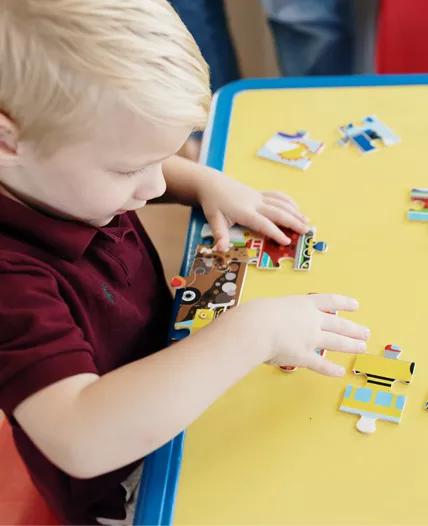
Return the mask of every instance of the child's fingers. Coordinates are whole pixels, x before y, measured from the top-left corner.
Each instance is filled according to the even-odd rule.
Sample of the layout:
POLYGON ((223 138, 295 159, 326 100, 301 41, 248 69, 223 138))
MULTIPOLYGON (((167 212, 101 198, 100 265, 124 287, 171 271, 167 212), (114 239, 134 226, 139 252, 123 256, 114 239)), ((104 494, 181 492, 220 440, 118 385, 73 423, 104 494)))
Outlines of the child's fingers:
POLYGON ((289 237, 285 234, 269 219, 263 215, 259 213, 255 215, 251 216, 251 218, 245 222, 249 228, 261 234, 268 236, 281 245, 289 245, 291 241, 289 237))
POLYGON ((367 340, 370 336, 370 331, 368 328, 344 318, 325 313, 321 313, 321 330, 330 332, 338 334, 352 338, 363 340, 367 340))
POLYGON ((219 251, 226 251, 229 247, 230 238, 229 231, 229 226, 226 219, 222 213, 218 211, 207 219, 212 230, 215 242, 219 251))
POLYGON ((308 296, 315 304, 318 309, 324 312, 331 311, 355 311, 359 309, 359 304, 357 300, 352 298, 340 295, 332 294, 315 294, 308 296))
POLYGON ((335 364, 324 358, 323 358, 316 353, 312 353, 309 358, 307 365, 307 369, 326 376, 337 377, 341 377, 345 374, 345 370, 341 365, 335 364))
POLYGON ((335 351, 354 354, 364 353, 366 351, 367 347, 365 342, 361 340, 325 331, 322 331, 319 341, 317 343, 317 347, 331 351, 335 351))
POLYGON ((306 223, 296 217, 285 211, 275 206, 268 205, 263 203, 259 208, 258 212, 266 217, 276 224, 285 227, 290 228, 300 234, 304 234, 308 232, 308 227, 306 223))
POLYGON ((229 237, 219 237, 215 245, 218 251, 221 252, 226 252, 229 248, 229 246, 230 242, 229 237))
POLYGON ((289 196, 278 191, 266 191, 261 194, 265 197, 269 197, 281 200, 282 201, 287 202, 294 206, 297 210, 299 208, 298 204, 289 196))
POLYGON ((262 200, 265 204, 276 207, 289 213, 306 224, 309 219, 290 203, 276 198, 270 197, 266 197, 262 200))

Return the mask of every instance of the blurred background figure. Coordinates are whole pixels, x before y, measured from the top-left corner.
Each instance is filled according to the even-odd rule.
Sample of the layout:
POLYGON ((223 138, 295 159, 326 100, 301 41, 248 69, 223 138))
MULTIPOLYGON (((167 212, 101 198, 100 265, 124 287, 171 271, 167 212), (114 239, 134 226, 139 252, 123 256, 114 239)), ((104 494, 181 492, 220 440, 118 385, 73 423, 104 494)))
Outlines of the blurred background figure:
POLYGON ((282 75, 287 76, 330 75, 345 75, 354 73, 355 63, 355 48, 356 20, 353 0, 261 0, 269 20, 274 38, 279 63, 282 75))
MULTIPOLYGON (((273 74, 266 68, 266 74, 290 76, 327 75, 346 75, 356 73, 369 73, 373 71, 374 57, 373 46, 377 12, 377 0, 185 0, 169 0, 194 37, 210 67, 212 92, 215 92, 223 86, 248 74, 241 65, 243 61, 248 64, 263 60, 276 64, 273 74), (270 29, 274 45, 266 50, 266 57, 262 56, 270 29)), ((187 142, 180 153, 196 161, 199 155, 201 134, 195 133, 187 142)), ((265 76, 262 72, 254 76, 265 76)))
MULTIPOLYGON (((210 68, 211 88, 213 93, 225 85, 240 78, 237 57, 228 24, 223 0, 169 0, 193 36, 210 68)), ((193 160, 198 160, 202 133, 196 132, 190 137, 181 150, 180 154, 193 160)))

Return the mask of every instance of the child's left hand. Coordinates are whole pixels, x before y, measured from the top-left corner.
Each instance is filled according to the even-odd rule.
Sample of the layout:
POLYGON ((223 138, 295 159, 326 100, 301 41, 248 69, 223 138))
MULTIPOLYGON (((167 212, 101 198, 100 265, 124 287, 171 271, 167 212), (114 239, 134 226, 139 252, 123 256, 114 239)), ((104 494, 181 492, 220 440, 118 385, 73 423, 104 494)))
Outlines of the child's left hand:
POLYGON ((269 236, 281 245, 288 245, 291 241, 278 227, 277 225, 293 229, 300 234, 308 232, 307 219, 299 210, 298 206, 291 198, 280 192, 274 191, 260 192, 230 178, 218 171, 215 175, 208 174, 202 177, 198 186, 198 199, 212 230, 218 249, 224 251, 229 248, 229 228, 235 224, 245 226, 259 233, 269 236))

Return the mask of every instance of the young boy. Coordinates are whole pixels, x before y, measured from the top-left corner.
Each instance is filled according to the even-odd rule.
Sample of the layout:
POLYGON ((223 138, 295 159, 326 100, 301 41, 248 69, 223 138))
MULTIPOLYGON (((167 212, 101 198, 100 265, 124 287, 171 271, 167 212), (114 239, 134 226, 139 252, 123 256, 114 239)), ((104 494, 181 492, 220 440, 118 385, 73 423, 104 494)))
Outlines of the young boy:
POLYGON ((289 242, 275 224, 306 232, 306 220, 292 200, 278 192, 259 193, 213 170, 173 156, 193 129, 204 126, 210 101, 207 68, 192 38, 165 0, 0 0, 0 406, 12 424, 16 443, 36 485, 60 520, 72 524, 131 524, 133 503, 143 458, 184 429, 231 386, 262 362, 302 366, 330 376, 342 376, 343 368, 317 356, 315 348, 358 353, 364 351, 369 329, 322 312, 329 310, 351 311, 359 307, 355 299, 326 295, 255 300, 238 307, 192 337, 164 350, 172 305, 159 260, 134 211, 150 200, 161 198, 203 207, 221 249, 228 248, 228 224, 241 223, 271 236, 280 243, 289 242))

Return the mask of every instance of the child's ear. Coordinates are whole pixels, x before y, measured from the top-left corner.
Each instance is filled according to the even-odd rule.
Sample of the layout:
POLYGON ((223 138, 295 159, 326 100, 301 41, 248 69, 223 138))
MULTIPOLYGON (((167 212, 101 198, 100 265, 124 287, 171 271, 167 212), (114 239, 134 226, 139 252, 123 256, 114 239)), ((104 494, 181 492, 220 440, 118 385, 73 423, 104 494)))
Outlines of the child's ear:
POLYGON ((18 128, 14 122, 6 115, 0 112, 0 165, 7 166, 13 166, 18 164, 18 141, 19 137, 18 128))

